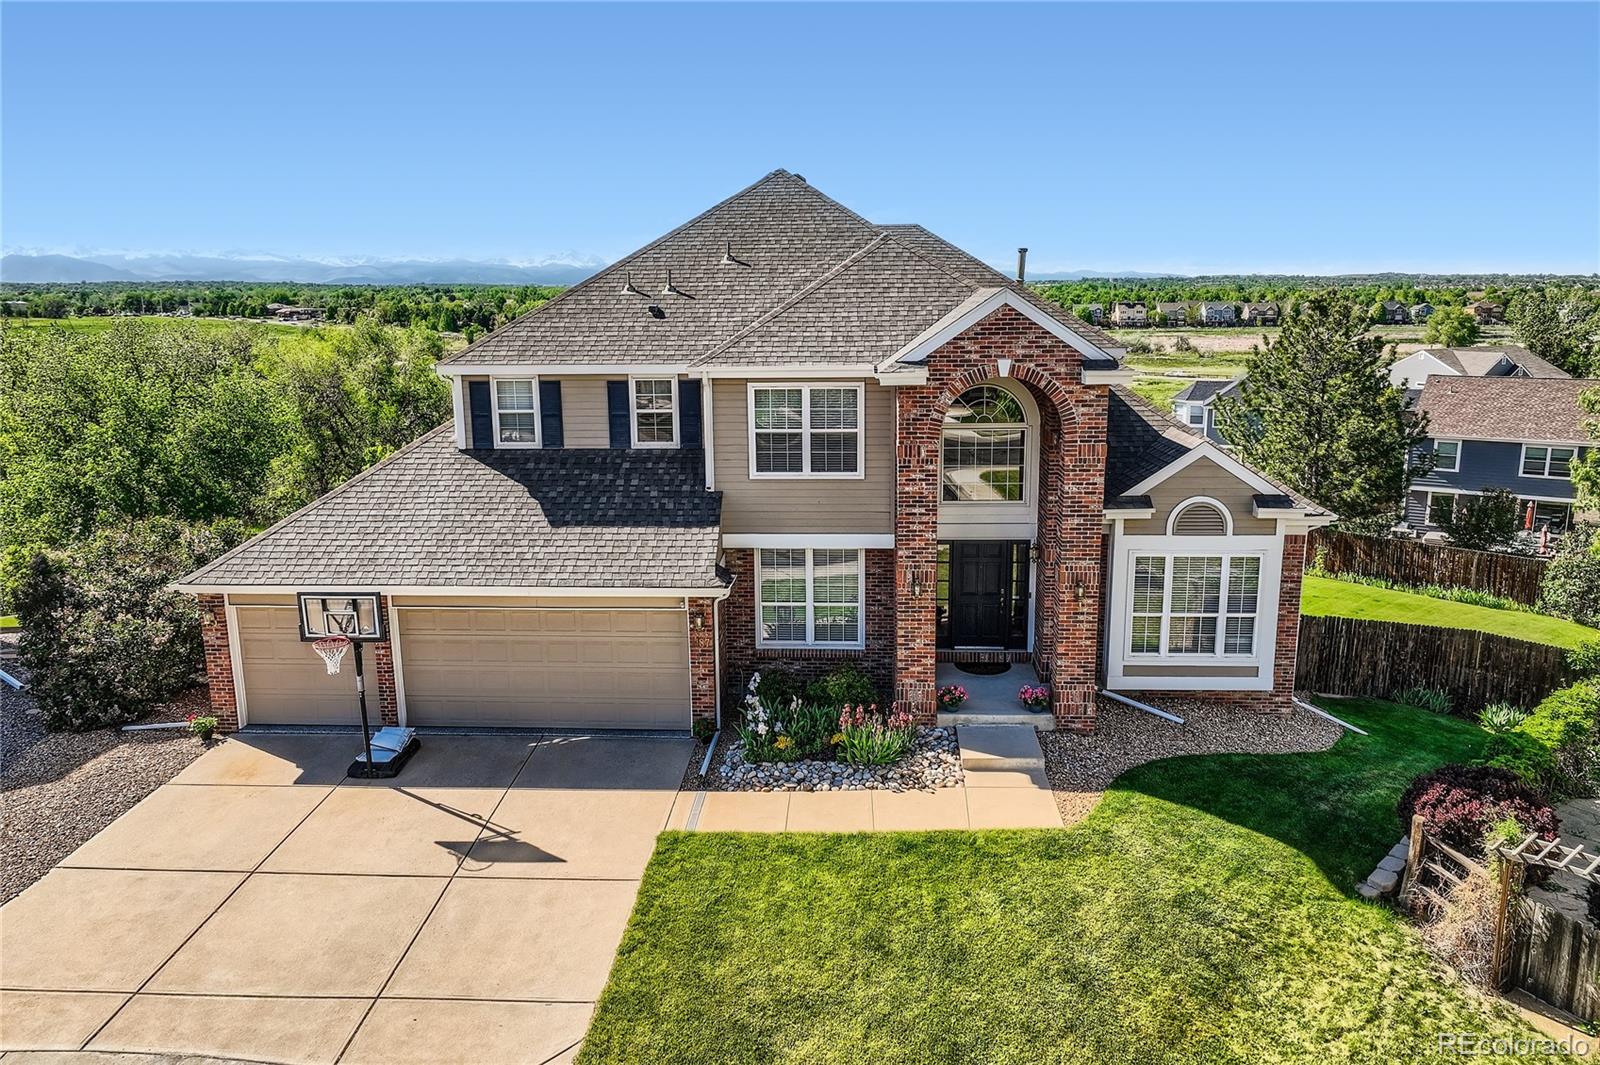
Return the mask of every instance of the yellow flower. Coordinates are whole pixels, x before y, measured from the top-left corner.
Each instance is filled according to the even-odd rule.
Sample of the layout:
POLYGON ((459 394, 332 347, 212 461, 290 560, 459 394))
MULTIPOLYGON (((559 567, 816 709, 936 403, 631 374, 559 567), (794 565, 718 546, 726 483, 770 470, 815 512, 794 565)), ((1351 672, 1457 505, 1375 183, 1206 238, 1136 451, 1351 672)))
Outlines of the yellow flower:
POLYGON ((831 738, 830 742, 834 745, 838 745, 844 742, 845 738, 844 734, 841 732, 839 733, 835 733, 831 738))
POLYGON ((788 736, 779 736, 774 742, 775 749, 783 750, 788 748, 792 742, 788 736))

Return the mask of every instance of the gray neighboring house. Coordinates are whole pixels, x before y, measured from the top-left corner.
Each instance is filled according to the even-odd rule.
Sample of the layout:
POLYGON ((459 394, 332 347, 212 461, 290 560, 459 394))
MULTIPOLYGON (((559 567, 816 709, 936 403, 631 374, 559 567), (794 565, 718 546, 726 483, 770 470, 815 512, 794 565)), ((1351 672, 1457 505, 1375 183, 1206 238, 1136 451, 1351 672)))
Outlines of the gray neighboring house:
POLYGON ((1243 304, 1243 320, 1246 324, 1270 326, 1279 324, 1280 318, 1280 312, 1279 305, 1275 302, 1260 302, 1243 304))
POLYGON ((1232 447, 1223 437, 1216 422, 1214 402, 1218 398, 1225 395, 1236 395, 1243 378, 1228 380, 1196 380, 1176 395, 1172 401, 1174 416, 1192 431, 1202 434, 1211 442, 1223 448, 1232 447))
POLYGON ((1236 321, 1236 312, 1235 307, 1232 303, 1210 302, 1199 303, 1200 313, 1200 325, 1233 325, 1236 321))
POLYGON ((1437 456, 1434 471, 1413 481, 1406 504, 1405 525, 1425 534, 1438 531, 1442 517, 1452 512, 1461 499, 1502 487, 1519 497, 1526 528, 1560 533, 1572 524, 1576 491, 1570 479, 1571 464, 1594 444, 1584 427, 1588 416, 1580 404, 1580 394, 1600 385, 1598 380, 1565 378, 1429 376, 1419 395, 1416 408, 1428 416, 1429 438, 1423 446, 1437 456))
POLYGON ((1435 311, 1431 304, 1425 302, 1412 306, 1409 310, 1411 320, 1415 323, 1422 323, 1427 321, 1435 311))
POLYGON ((1398 387, 1417 390, 1433 376, 1477 377, 1568 378, 1568 373, 1519 346, 1502 345, 1493 347, 1449 348, 1422 348, 1396 361, 1390 368, 1390 381, 1398 387))
POLYGON ((1157 312, 1165 318, 1165 323, 1169 325, 1186 325, 1188 304, 1184 302, 1161 302, 1157 304, 1157 312))
POLYGON ((1405 324, 1410 320, 1408 308, 1396 300, 1385 300, 1382 304, 1381 320, 1388 324, 1405 324))

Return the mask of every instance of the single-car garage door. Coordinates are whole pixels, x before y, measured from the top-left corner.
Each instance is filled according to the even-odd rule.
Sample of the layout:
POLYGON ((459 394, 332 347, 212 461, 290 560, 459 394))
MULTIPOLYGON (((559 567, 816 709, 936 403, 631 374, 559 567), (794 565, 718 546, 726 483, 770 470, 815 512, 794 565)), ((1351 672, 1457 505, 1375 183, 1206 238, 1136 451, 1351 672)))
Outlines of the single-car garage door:
POLYGON ((409 725, 489 725, 688 729, 690 677, 686 613, 682 609, 530 608, 502 607, 402 607, 398 610, 404 693, 409 725))
MULTIPOLYGON (((310 644, 300 641, 296 610, 293 606, 239 606, 236 611, 238 637, 244 679, 246 724, 337 724, 349 726, 359 724, 353 668, 347 657, 342 674, 331 677, 310 644)), ((369 689, 369 713, 378 712, 369 689)))

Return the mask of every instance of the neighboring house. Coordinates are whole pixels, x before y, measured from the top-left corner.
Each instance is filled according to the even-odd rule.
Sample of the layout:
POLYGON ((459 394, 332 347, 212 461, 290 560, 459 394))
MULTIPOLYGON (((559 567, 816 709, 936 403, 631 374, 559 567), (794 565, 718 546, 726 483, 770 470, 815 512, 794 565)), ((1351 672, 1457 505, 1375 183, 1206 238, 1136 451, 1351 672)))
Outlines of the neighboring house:
POLYGON ((1278 304, 1274 302, 1246 303, 1242 307, 1243 320, 1246 324, 1268 326, 1279 324, 1280 316, 1280 310, 1278 304))
POLYGON ((1028 659, 1051 686, 1055 723, 1092 730, 1098 691, 1205 694, 1255 712, 1285 710, 1293 688, 1306 533, 1333 519, 1133 395, 1114 340, 919 226, 871 223, 781 169, 439 363, 453 393, 454 418, 183 580, 178 587, 200 597, 212 706, 224 725, 350 723, 350 675, 332 678, 299 639, 293 596, 306 590, 378 592, 389 631, 368 657, 375 713, 405 725, 679 729, 726 720, 754 670, 783 667, 810 676, 853 664, 922 724, 936 721, 936 661, 1028 659))
POLYGON ((1424 323, 1432 316, 1434 309, 1431 304, 1425 302, 1413 306, 1409 308, 1409 312, 1412 322, 1417 323, 1424 323))
POLYGON ((1403 324, 1409 322, 1409 314, 1406 306, 1395 300, 1384 300, 1381 306, 1380 320, 1387 324, 1403 324))
POLYGON ((1230 303, 1207 302, 1199 304, 1200 314, 1200 321, 1202 325, 1233 325, 1236 320, 1235 306, 1230 303))
POLYGON ((1159 302, 1156 309, 1165 318, 1165 324, 1172 325, 1183 325, 1187 323, 1187 312, 1188 304, 1183 302, 1159 302))
POLYGON ((1112 312, 1112 320, 1114 324, 1126 327, 1142 327, 1148 324, 1147 306, 1142 302, 1118 302, 1114 304, 1112 312))
POLYGON ((1174 396, 1172 401, 1174 416, 1188 428, 1203 435, 1210 441, 1225 449, 1231 446, 1223 437, 1216 420, 1214 403, 1219 397, 1236 395, 1244 378, 1225 380, 1196 380, 1174 396))
POLYGON ((1406 509, 1406 524, 1425 533, 1438 529, 1442 515, 1452 512, 1461 499, 1495 488, 1504 488, 1519 497, 1525 527, 1560 533, 1571 524, 1576 493, 1568 475, 1573 461, 1593 446, 1584 424, 1588 417, 1578 400, 1582 391, 1600 386, 1600 381, 1566 378, 1478 377, 1432 375, 1423 387, 1416 407, 1428 416, 1429 447, 1436 457, 1435 470, 1412 482, 1406 509))
POLYGON ((1102 304, 1096 303, 1092 303, 1085 306, 1085 314, 1087 319, 1090 324, 1100 324, 1104 315, 1104 309, 1102 304))
POLYGON ((1492 324, 1503 320, 1503 306, 1483 301, 1476 301, 1468 304, 1467 309, 1479 324, 1492 324))
POLYGON ((1553 378, 1566 378, 1570 375, 1521 347, 1510 345, 1493 347, 1455 348, 1422 348, 1399 359, 1389 368, 1390 382, 1399 388, 1418 389, 1431 376, 1553 378))

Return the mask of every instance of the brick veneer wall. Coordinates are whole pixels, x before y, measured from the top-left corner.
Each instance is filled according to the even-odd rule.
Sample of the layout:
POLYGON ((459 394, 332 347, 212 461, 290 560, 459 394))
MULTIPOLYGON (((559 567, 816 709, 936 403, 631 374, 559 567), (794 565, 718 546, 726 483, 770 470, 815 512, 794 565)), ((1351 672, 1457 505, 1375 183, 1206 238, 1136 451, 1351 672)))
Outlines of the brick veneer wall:
POLYGON ((935 351, 928 359, 928 384, 897 387, 897 411, 895 704, 926 724, 935 719, 935 588, 942 418, 953 400, 967 388, 998 377, 998 358, 1011 358, 1010 378, 1030 389, 1041 409, 1038 544, 1035 599, 1035 667, 1051 684, 1055 717, 1062 727, 1082 731, 1093 730, 1098 657, 1108 388, 1080 384, 1082 355, 1011 307, 1005 305, 935 351))
POLYGON ((864 550, 865 590, 865 650, 757 648, 755 637, 755 551, 751 549, 726 549, 722 562, 736 578, 722 609, 723 692, 726 706, 733 707, 741 704, 750 674, 763 668, 784 668, 810 680, 845 664, 854 664, 867 673, 886 696, 893 690, 896 634, 895 617, 895 550, 885 549, 864 550))
MULTIPOLYGON (((391 641, 394 635, 386 622, 385 627, 386 640, 370 643, 366 649, 371 651, 369 666, 375 675, 372 690, 376 690, 378 702, 377 708, 382 724, 388 726, 398 725, 398 697, 391 641)), ((380 595, 378 608, 381 616, 388 619, 388 598, 380 595)), ((369 714, 372 708, 369 704, 369 714)))
POLYGON ((693 724, 706 723, 715 724, 717 703, 716 638, 714 601, 710 599, 689 599, 688 603, 689 651, 691 678, 691 719, 693 724))

